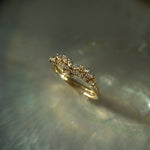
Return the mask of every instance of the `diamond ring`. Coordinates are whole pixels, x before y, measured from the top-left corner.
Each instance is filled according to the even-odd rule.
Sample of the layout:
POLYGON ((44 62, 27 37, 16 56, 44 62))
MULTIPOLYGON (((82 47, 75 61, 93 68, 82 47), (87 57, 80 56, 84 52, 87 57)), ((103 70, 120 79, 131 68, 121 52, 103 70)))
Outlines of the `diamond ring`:
POLYGON ((85 68, 81 65, 73 65, 73 63, 71 59, 66 57, 65 55, 61 55, 57 53, 57 55, 52 57, 50 57, 49 61, 52 66, 53 70, 65 81, 70 85, 75 88, 78 92, 88 97, 89 98, 94 99, 98 99, 100 96, 99 88, 98 87, 95 80, 95 76, 89 73, 91 71, 87 68, 85 68))

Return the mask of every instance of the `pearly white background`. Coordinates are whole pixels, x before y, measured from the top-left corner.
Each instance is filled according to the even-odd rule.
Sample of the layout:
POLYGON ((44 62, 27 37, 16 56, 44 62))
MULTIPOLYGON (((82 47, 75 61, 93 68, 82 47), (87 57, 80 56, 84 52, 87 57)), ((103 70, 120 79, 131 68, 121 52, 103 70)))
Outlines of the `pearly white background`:
POLYGON ((36 0, 24 1, 13 0, 1 2, 0 25, 0 55, 1 59, 0 68, 0 146, 2 150, 65 150, 76 149, 89 150, 93 149, 116 150, 133 150, 150 149, 150 81, 150 50, 149 52, 150 44, 150 6, 146 3, 136 0, 113 0, 102 1, 94 0, 72 1, 66 0, 62 1, 56 0, 36 0), (58 52, 72 58, 75 64, 83 64, 91 69, 92 73, 94 73, 102 95, 99 101, 90 101, 80 95, 72 88, 63 81, 57 77, 50 67, 48 61, 49 56, 55 55, 58 52))

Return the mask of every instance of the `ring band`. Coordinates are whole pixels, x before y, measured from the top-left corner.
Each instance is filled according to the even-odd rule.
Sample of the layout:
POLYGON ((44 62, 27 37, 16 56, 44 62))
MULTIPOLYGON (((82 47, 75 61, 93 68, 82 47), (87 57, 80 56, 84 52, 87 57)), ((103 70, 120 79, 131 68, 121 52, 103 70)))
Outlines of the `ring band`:
POLYGON ((90 74, 89 73, 90 70, 88 68, 84 68, 82 65, 78 66, 79 65, 73 65, 73 63, 71 59, 66 57, 65 55, 61 55, 57 53, 58 54, 54 57, 50 57, 49 61, 51 64, 54 71, 65 81, 70 85, 75 88, 78 92, 92 99, 98 99, 100 96, 99 88, 98 87, 95 80, 95 76, 90 74))

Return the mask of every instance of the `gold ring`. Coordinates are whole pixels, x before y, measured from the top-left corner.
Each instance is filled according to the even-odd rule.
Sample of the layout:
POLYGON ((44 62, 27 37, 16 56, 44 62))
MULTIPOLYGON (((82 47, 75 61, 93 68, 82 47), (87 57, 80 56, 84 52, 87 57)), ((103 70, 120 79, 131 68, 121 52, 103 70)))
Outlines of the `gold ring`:
POLYGON ((98 99, 100 96, 99 88, 98 87, 95 80, 95 76, 90 74, 89 71, 91 71, 87 68, 85 68, 81 65, 73 65, 73 63, 71 59, 66 57, 65 55, 61 55, 57 53, 57 55, 52 57, 50 57, 49 61, 51 64, 54 71, 65 81, 70 85, 75 88, 78 92, 88 97, 89 98, 94 99, 98 99))

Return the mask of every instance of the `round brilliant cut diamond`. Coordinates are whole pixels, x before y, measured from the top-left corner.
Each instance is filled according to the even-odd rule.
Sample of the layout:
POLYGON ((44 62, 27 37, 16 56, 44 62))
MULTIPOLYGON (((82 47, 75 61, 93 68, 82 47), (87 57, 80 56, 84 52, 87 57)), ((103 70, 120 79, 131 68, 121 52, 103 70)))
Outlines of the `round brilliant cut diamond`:
POLYGON ((50 57, 50 61, 53 62, 55 62, 56 58, 54 57, 50 57))
POLYGON ((74 70, 79 70, 79 66, 75 65, 74 67, 73 65, 74 70))
POLYGON ((68 59, 68 66, 71 67, 72 65, 71 59, 68 59))
POLYGON ((67 58, 64 54, 62 57, 63 62, 66 63, 67 63, 67 58))
POLYGON ((88 67, 87 69, 86 67, 83 71, 86 73, 90 72, 89 71, 88 67))
POLYGON ((89 79, 93 79, 94 76, 90 74, 87 74, 87 76, 89 79))

